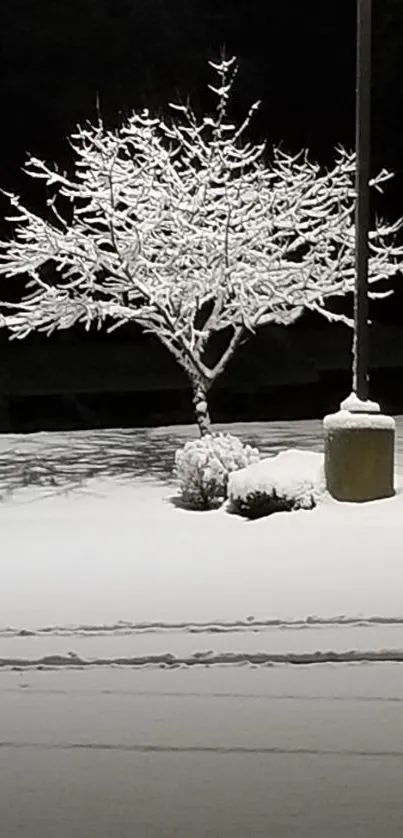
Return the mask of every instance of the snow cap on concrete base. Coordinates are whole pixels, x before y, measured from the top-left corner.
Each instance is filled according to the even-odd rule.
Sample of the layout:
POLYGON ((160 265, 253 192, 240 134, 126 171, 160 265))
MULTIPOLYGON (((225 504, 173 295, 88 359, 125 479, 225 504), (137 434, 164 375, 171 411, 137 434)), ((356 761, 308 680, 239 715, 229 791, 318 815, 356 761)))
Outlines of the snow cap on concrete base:
POLYGON ((370 413, 372 414, 381 412, 380 405, 376 402, 367 399, 365 400, 360 399, 358 395, 353 391, 341 404, 340 409, 343 411, 348 411, 352 413, 370 413))
POLYGON ((350 412, 349 410, 340 410, 339 412, 326 416, 323 423, 325 432, 330 432, 340 430, 361 430, 369 429, 380 430, 395 430, 395 422, 393 418, 379 413, 350 412))

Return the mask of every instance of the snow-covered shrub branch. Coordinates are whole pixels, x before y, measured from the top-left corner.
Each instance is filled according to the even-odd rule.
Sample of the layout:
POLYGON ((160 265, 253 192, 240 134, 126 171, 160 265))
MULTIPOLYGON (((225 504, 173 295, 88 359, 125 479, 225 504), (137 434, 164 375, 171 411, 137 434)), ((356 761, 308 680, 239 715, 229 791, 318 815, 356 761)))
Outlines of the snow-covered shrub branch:
POLYGON ((244 445, 240 439, 229 434, 204 435, 201 439, 188 441, 184 447, 176 452, 175 459, 176 470, 183 503, 189 508, 200 510, 210 509, 221 505, 227 498, 228 481, 231 474, 238 470, 259 462, 260 458, 259 452, 249 445, 244 445))
MULTIPOLYGON (((306 309, 317 310, 330 319, 343 319, 328 308, 329 297, 343 296, 354 287, 354 246, 355 156, 339 148, 333 168, 327 171, 311 161, 304 151, 294 157, 276 147, 269 156, 267 146, 250 142, 248 133, 257 105, 253 105, 240 126, 230 120, 229 108, 236 70, 235 58, 210 64, 219 82, 210 88, 217 104, 211 114, 199 118, 189 105, 171 105, 171 120, 136 112, 114 132, 101 123, 79 127, 70 140, 75 162, 74 175, 68 175, 32 156, 25 167, 29 176, 43 181, 47 194, 47 212, 42 216, 28 210, 18 196, 9 195, 13 208, 14 239, 0 243, 0 272, 7 276, 28 275, 26 295, 18 305, 2 308, 6 324, 13 336, 22 338, 34 330, 47 332, 71 327, 76 322, 113 328, 133 320, 158 337, 190 377, 197 420, 202 434, 210 429, 206 394, 247 334, 267 323, 291 324, 306 309), (212 361, 211 346, 218 332, 225 336, 220 356, 212 361), (47 280, 43 267, 50 264, 55 270, 47 280)), ((393 243, 400 224, 378 222, 371 234, 369 276, 371 284, 394 276, 400 270, 403 249, 393 243)), ((379 190, 391 175, 383 171, 372 183, 379 190)))

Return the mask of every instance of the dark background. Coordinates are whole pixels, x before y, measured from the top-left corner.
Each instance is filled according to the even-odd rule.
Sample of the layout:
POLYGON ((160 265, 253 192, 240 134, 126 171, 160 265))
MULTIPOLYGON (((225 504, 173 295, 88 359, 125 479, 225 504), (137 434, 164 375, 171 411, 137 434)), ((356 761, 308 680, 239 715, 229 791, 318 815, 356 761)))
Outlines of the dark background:
MULTIPOLYGON (((68 166, 70 161, 67 138, 78 122, 95 119, 97 96, 105 119, 111 126, 133 109, 146 105, 164 112, 169 101, 190 94, 195 107, 209 108, 207 58, 217 58, 221 48, 238 57, 240 69, 233 113, 241 115, 256 98, 263 102, 255 123, 255 134, 292 151, 306 146, 324 164, 331 162, 336 144, 354 146, 356 0, 157 0, 14 0, 0 5, 1 67, 0 111, 2 118, 0 168, 0 186, 21 193, 34 209, 41 209, 41 192, 21 171, 28 152, 68 166)), ((11 342, 1 333, 0 390, 2 397, 0 429, 30 430, 58 427, 83 427, 185 421, 191 419, 186 383, 159 345, 134 330, 123 329, 110 336, 94 334, 86 336, 78 329, 46 339, 35 336, 21 343, 11 342)), ((352 337, 343 327, 333 327, 307 317, 287 332, 267 329, 246 348, 219 383, 212 403, 216 420, 315 416, 333 408, 349 388, 349 347, 352 337)), ((397 173, 378 209, 392 219, 402 215, 403 159, 403 0, 373 0, 372 160, 374 171, 384 166, 397 173)), ((398 281, 393 299, 372 306, 372 396, 380 398, 388 409, 402 412, 403 326, 403 295, 398 281)), ((0 198, 0 235, 8 235, 6 199, 0 198)), ((2 279, 3 294, 11 293, 9 283, 2 279)))

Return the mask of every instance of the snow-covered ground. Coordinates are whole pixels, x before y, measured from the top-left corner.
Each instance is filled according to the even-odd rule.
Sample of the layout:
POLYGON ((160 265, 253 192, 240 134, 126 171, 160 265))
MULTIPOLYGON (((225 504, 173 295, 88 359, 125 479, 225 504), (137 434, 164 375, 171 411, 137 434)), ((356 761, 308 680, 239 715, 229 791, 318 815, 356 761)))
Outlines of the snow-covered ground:
MULTIPOLYGON (((403 659, 403 493, 390 500, 357 506, 326 501, 315 510, 280 514, 251 523, 223 512, 187 512, 175 504, 176 489, 171 474, 174 450, 195 430, 172 428, 140 431, 111 431, 2 437, 0 448, 1 528, 0 665, 86 666, 91 660, 101 664, 159 663, 167 666, 198 662, 258 663, 323 660, 330 648, 335 659, 360 660, 369 657, 403 659)), ((307 422, 233 426, 229 429, 268 454, 290 447, 321 450, 321 423, 307 422)), ((397 473, 403 475, 403 420, 398 426, 397 473)))

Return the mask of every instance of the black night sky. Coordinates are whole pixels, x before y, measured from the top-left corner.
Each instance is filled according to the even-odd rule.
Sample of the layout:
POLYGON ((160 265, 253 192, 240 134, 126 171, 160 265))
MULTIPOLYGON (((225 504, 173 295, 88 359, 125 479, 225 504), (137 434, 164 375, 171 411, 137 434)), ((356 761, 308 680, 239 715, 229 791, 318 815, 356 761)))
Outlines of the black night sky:
MULTIPOLYGON (((263 102, 255 126, 256 133, 293 151, 307 146, 317 160, 328 162, 337 144, 354 145, 356 0, 197 0, 17 0, 1 3, 0 18, 1 45, 0 58, 1 74, 0 107, 2 118, 0 168, 0 187, 20 192, 39 210, 40 197, 31 181, 20 172, 27 152, 68 165, 69 149, 66 138, 78 122, 95 119, 97 96, 105 119, 110 125, 131 110, 145 105, 163 111, 170 100, 189 95, 196 107, 209 107, 205 89, 210 79, 206 59, 217 57, 222 47, 238 57, 240 67, 235 108, 241 115, 256 98, 263 102)), ((372 157, 374 170, 385 166, 397 174, 382 203, 382 214, 397 218, 403 211, 403 0, 373 0, 373 24, 372 157)), ((392 305, 384 303, 378 319, 402 326, 402 294, 397 294, 392 305)), ((8 233, 4 218, 8 202, 0 198, 0 233, 8 233)))
MULTIPOLYGON (((283 141, 290 149, 308 145, 314 156, 327 160, 336 144, 354 144, 355 49, 356 0, 338 0, 337 4, 321 0, 244 0, 53 0, 18 0, 3 4, 0 12, 2 147, 0 179, 7 186, 23 184, 19 174, 26 150, 60 160, 68 153, 64 139, 78 122, 94 118, 97 95, 105 117, 111 122, 132 109, 145 105, 161 109, 173 97, 190 95, 196 104, 206 105, 207 58, 216 58, 222 47, 239 58, 238 108, 243 109, 254 99, 262 100, 259 130, 273 142, 283 141)), ((403 148, 403 9, 400 0, 373 0, 374 16, 373 61, 373 166, 385 165, 400 170, 403 148)))

